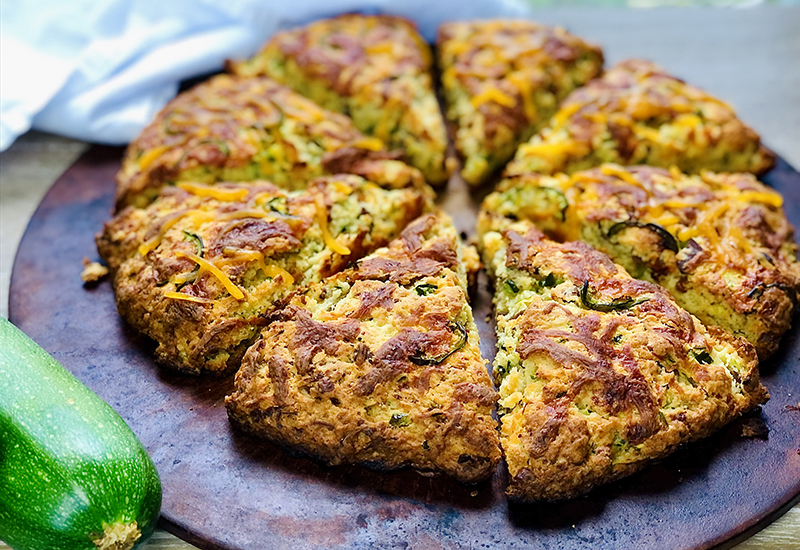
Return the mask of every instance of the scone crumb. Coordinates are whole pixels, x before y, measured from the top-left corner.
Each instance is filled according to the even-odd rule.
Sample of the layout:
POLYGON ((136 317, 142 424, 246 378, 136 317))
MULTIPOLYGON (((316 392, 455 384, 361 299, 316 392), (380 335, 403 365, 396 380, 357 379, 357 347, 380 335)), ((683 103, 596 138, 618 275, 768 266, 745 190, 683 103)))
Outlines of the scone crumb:
POLYGON ((88 258, 84 258, 82 263, 83 263, 84 268, 81 274, 81 279, 86 283, 93 283, 97 282, 106 276, 109 272, 108 268, 98 262, 91 262, 88 258))

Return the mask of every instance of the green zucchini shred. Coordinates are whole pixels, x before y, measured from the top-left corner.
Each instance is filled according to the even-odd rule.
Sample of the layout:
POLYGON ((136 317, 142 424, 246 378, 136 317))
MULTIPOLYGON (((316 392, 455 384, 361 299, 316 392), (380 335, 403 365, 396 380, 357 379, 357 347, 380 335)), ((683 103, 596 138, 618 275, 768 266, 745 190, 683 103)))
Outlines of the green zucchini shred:
POLYGON ((607 303, 596 302, 591 297, 589 293, 589 281, 586 280, 581 290, 580 295, 582 304, 588 309, 604 312, 608 312, 626 310, 650 300, 648 298, 644 298, 637 300, 630 297, 626 297, 607 303))
POLYGON ((416 293, 420 296, 427 296, 434 293, 439 287, 434 284, 427 283, 425 284, 416 285, 415 289, 416 293))
POLYGON ((440 364, 465 346, 468 340, 468 333, 461 323, 453 322, 449 326, 450 330, 455 334, 457 333, 457 340, 450 350, 438 356, 430 357, 425 356, 420 349, 408 358, 413 363, 420 366, 430 366, 440 364))
POLYGON ((399 428, 409 426, 412 422, 408 414, 402 413, 396 413, 391 416, 389 422, 390 426, 394 428, 399 428))
POLYGON ((652 223, 643 223, 633 220, 628 220, 615 223, 609 229, 605 235, 609 238, 625 229, 631 227, 635 227, 650 230, 661 238, 661 244, 664 248, 678 254, 679 248, 678 243, 674 236, 662 226, 652 223))

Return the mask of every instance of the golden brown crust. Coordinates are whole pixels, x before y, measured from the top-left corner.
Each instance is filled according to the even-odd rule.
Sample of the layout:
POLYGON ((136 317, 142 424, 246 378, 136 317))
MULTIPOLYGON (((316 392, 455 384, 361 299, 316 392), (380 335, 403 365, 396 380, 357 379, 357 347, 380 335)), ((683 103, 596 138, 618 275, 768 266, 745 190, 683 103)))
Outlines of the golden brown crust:
POLYGON ((430 207, 430 196, 422 189, 385 190, 358 176, 330 176, 313 181, 305 191, 287 192, 263 181, 244 184, 221 183, 213 186, 185 183, 165 189, 157 200, 145 209, 128 207, 109 222, 97 240, 98 250, 113 271, 118 310, 129 323, 158 342, 157 359, 166 365, 192 373, 227 371, 237 366, 242 354, 264 324, 266 312, 298 285, 309 284, 344 269, 349 263, 394 239, 406 224, 430 207))
POLYGON ((618 64, 602 76, 570 94, 545 128, 517 151, 515 158, 507 167, 506 175, 516 175, 533 172, 548 174, 563 172, 570 173, 609 162, 627 165, 644 164, 668 168, 674 165, 688 173, 698 173, 703 170, 762 174, 774 165, 775 155, 761 144, 758 134, 739 120, 731 107, 701 90, 668 74, 660 67, 647 61, 632 59, 618 64))
POLYGON ((466 297, 465 274, 461 264, 458 237, 445 214, 427 215, 411 224, 398 239, 359 262, 358 266, 294 294, 262 333, 261 340, 250 349, 237 376, 235 391, 226 401, 231 419, 246 430, 301 450, 332 464, 363 463, 386 470, 410 465, 418 469, 442 471, 464 482, 474 482, 491 476, 500 458, 495 422, 490 415, 497 398, 479 351, 477 332, 466 297))
POLYGON ((440 27, 437 42, 437 53, 446 105, 446 115, 453 128, 455 147, 464 160, 462 176, 471 185, 479 185, 497 168, 503 166, 513 155, 518 145, 528 139, 555 111, 559 102, 572 90, 600 74, 603 62, 602 52, 599 47, 585 42, 559 27, 550 27, 523 20, 484 20, 445 23, 440 27))
POLYGON ((556 244, 545 237, 527 221, 509 224, 503 233, 485 233, 486 249, 495 249, 496 305, 499 350, 493 368, 500 387, 501 440, 512 479, 506 494, 518 500, 552 500, 571 498, 595 486, 629 474, 675 450, 679 444, 704 437, 768 398, 767 390, 759 383, 756 352, 750 344, 717 328, 707 329, 695 318, 679 307, 661 286, 631 278, 624 269, 584 243, 556 244))
POLYGON ((382 140, 390 146, 403 149, 412 165, 420 169, 431 184, 438 185, 446 182, 450 172, 446 159, 447 137, 443 119, 439 110, 430 73, 432 61, 429 45, 419 35, 413 22, 400 17, 384 15, 345 14, 334 18, 316 21, 306 26, 275 34, 259 53, 250 60, 228 63, 228 70, 241 75, 266 75, 284 83, 328 109, 348 114, 360 130, 382 140))
POLYGON ((483 232, 499 219, 488 216, 490 212, 507 219, 528 219, 557 239, 581 239, 608 254, 638 278, 654 281, 668 289, 682 306, 708 324, 716 324, 746 338, 755 345, 762 360, 775 351, 782 335, 789 329, 800 286, 800 271, 793 229, 785 217, 780 196, 748 174, 714 174, 706 171, 700 176, 686 176, 677 171, 643 166, 625 168, 611 164, 571 175, 552 177, 529 175, 506 180, 484 202, 483 232))
POLYGON ((310 100, 267 78, 218 75, 182 94, 169 103, 128 147, 117 180, 117 209, 129 204, 143 207, 155 198, 161 186, 179 181, 203 182, 268 180, 284 188, 301 190, 312 179, 327 173, 354 173, 388 187, 400 187, 423 182, 422 174, 399 160, 399 154, 387 152, 378 140, 367 138, 357 130, 348 117, 322 109, 310 100))

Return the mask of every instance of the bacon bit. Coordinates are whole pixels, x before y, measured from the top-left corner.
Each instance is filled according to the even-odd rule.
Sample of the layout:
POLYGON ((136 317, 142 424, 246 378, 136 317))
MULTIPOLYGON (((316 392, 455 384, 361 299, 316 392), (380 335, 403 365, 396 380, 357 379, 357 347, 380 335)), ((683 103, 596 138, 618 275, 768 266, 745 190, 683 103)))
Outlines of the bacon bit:
POLYGON ((378 307, 388 310, 392 308, 394 304, 392 297, 395 287, 393 284, 384 284, 376 289, 364 292, 359 297, 361 302, 359 306, 355 311, 351 312, 348 316, 355 319, 361 320, 368 316, 373 308, 378 307))
POLYGON ((372 358, 373 355, 369 347, 363 343, 359 343, 356 347, 354 359, 355 365, 361 366, 372 358))
POLYGON ((221 230, 209 247, 209 255, 219 255, 225 248, 255 250, 262 253, 268 250, 274 253, 280 253, 298 249, 302 243, 296 238, 290 226, 284 220, 275 220, 267 221, 259 219, 243 218, 245 219, 234 219, 221 230))
POLYGON ((522 359, 538 352, 548 353, 557 364, 579 367, 580 373, 569 390, 568 397, 571 398, 579 393, 584 385, 591 382, 598 382, 604 389, 602 396, 613 413, 617 413, 630 405, 639 411, 639 422, 628 426, 627 439, 636 445, 659 430, 657 410, 650 388, 627 347, 617 350, 609 342, 612 332, 608 331, 599 339, 593 334, 600 326, 600 317, 595 313, 579 316, 573 315, 569 310, 553 302, 548 302, 541 314, 546 316, 557 307, 569 318, 575 332, 557 329, 543 330, 530 326, 525 329, 517 349, 522 359), (590 352, 593 357, 579 352, 559 343, 559 338, 579 342, 590 352), (624 375, 614 368, 616 361, 627 371, 624 375))
POLYGON ((294 322, 295 331, 290 348, 295 352, 295 367, 300 375, 308 373, 311 369, 311 362, 315 355, 321 351, 331 356, 337 353, 340 341, 351 342, 357 339, 360 329, 360 323, 352 318, 338 324, 332 323, 323 323, 313 320, 308 311, 291 305, 282 312, 281 317, 294 322))
MULTIPOLYGON (((369 161, 384 160, 396 160, 403 156, 399 153, 386 151, 381 148, 376 150, 368 147, 360 147, 363 140, 323 154, 321 164, 324 170, 332 174, 354 174, 366 176, 364 169, 369 161)), ((345 195, 354 192, 352 187, 338 180, 334 180, 337 189, 345 195)))
POLYGON ((473 402, 479 405, 490 407, 494 405, 498 398, 498 394, 491 387, 481 384, 467 382, 463 382, 456 385, 454 389, 454 398, 462 402, 473 402))
POLYGON ((372 362, 373 368, 357 381, 353 391, 357 396, 366 396, 372 394, 377 386, 388 381, 401 372, 407 372, 415 368, 409 359, 413 354, 422 352, 433 355, 434 348, 440 348, 442 344, 452 338, 452 333, 448 330, 432 330, 425 333, 407 329, 403 329, 396 335, 388 340, 376 351, 372 362))
POLYGON ((277 405, 282 405, 286 403, 289 391, 288 383, 289 375, 286 365, 286 361, 281 357, 277 355, 271 355, 268 360, 268 369, 273 388, 273 397, 277 405))

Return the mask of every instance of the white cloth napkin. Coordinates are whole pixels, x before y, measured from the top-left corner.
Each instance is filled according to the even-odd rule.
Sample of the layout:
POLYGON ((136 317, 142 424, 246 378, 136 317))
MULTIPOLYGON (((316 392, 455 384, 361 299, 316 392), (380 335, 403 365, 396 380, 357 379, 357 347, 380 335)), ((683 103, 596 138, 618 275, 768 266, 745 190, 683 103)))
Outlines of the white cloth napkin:
POLYGON ((434 40, 437 27, 446 20, 502 16, 522 16, 530 14, 518 0, 78 0, 38 0, 27 2, 0 2, 0 151, 7 149, 19 135, 33 128, 98 143, 121 144, 129 142, 176 93, 180 81, 222 69, 225 59, 250 57, 278 28, 288 28, 319 18, 351 11, 398 14, 416 21, 425 39, 434 40))

